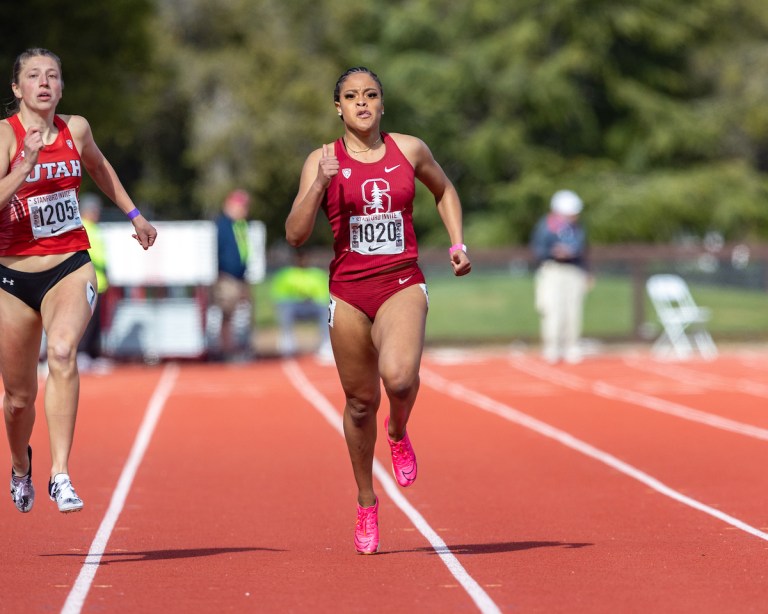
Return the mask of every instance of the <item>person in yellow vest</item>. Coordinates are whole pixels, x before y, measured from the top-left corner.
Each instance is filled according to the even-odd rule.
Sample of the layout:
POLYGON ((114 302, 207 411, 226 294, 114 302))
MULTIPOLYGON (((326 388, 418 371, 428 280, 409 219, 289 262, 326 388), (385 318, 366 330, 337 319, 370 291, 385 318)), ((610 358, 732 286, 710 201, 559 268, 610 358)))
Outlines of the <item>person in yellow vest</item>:
MULTIPOLYGON (((98 224, 101 216, 102 204, 100 197, 92 193, 81 194, 80 203, 80 212, 83 225, 87 231, 91 247, 88 251, 96 274, 98 296, 103 296, 109 286, 105 244, 98 224)), ((102 333, 101 301, 97 300, 92 317, 78 346, 77 362, 80 371, 88 371, 107 366, 108 362, 103 358, 101 341, 102 333)))
POLYGON ((278 349, 282 356, 290 356, 297 353, 298 347, 295 332, 296 320, 313 320, 317 323, 319 335, 316 350, 317 357, 329 361, 332 357, 328 325, 329 285, 327 270, 309 265, 306 254, 299 249, 295 255, 294 265, 281 268, 273 276, 270 288, 271 298, 274 304, 280 328, 278 343, 278 349))

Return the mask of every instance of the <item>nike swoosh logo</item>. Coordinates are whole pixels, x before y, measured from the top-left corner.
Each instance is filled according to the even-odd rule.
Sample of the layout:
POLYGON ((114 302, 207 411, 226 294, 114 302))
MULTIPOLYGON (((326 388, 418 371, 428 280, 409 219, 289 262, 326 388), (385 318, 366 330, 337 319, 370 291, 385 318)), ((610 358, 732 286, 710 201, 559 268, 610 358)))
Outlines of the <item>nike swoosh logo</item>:
POLYGON ((400 285, 401 285, 407 282, 413 275, 404 278, 401 278, 398 280, 400 285))
POLYGON ((64 228, 64 226, 62 226, 58 228, 52 228, 51 230, 51 234, 54 234, 60 231, 60 230, 64 228))
POLYGON ((391 167, 385 167, 384 170, 385 173, 389 173, 393 171, 398 168, 399 168, 400 164, 391 167))
POLYGON ((378 245, 380 246, 369 246, 368 249, 369 252, 373 252, 378 250, 384 247, 383 245, 378 245))

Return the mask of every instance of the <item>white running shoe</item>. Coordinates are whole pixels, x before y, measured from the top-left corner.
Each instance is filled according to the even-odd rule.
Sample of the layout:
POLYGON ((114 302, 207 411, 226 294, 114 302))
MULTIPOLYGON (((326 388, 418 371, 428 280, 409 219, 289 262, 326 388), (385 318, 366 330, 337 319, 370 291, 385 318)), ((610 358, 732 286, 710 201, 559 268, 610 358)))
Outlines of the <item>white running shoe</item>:
POLYGON ((32 508, 34 502, 35 492, 32 482, 32 451, 31 446, 28 446, 28 453, 30 466, 28 473, 24 476, 17 476, 12 469, 12 473, 10 485, 10 491, 12 499, 16 507, 20 512, 25 513, 29 512, 32 508))
POLYGON ((78 496, 75 491, 68 474, 60 473, 55 475, 53 479, 49 484, 49 494, 51 499, 57 503, 59 511, 63 513, 67 513, 80 511, 83 507, 83 502, 78 496))

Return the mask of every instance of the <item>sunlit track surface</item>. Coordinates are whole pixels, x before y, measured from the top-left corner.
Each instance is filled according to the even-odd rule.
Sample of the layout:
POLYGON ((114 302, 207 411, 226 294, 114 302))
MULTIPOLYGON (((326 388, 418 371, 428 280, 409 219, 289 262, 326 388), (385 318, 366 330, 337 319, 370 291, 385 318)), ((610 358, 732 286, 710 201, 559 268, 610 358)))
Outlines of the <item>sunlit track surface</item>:
POLYGON ((355 512, 354 481, 339 426, 343 400, 334 367, 307 359, 234 365, 180 364, 155 367, 123 366, 104 376, 84 375, 75 444, 70 470, 87 507, 80 515, 60 515, 45 492, 49 453, 42 405, 33 439, 37 500, 31 514, 18 514, 9 498, 0 507, 2 536, 0 612, 214 612, 761 612, 768 597, 768 453, 767 348, 729 349, 713 362, 660 363, 641 351, 591 356, 579 365, 547 365, 532 352, 454 349, 428 350, 425 354, 420 395, 408 429, 419 459, 419 481, 403 490, 391 480, 389 452, 381 430, 386 407, 380 410, 375 475, 380 504, 381 552, 373 557, 356 556, 352 543, 355 512))
POLYGON ((727 392, 741 392, 759 397, 768 400, 768 374, 761 375, 749 374, 745 377, 742 373, 732 377, 720 375, 716 372, 707 372, 701 369, 694 369, 676 364, 656 363, 650 361, 627 358, 626 362, 629 366, 665 377, 676 381, 682 384, 706 390, 723 390, 727 392))

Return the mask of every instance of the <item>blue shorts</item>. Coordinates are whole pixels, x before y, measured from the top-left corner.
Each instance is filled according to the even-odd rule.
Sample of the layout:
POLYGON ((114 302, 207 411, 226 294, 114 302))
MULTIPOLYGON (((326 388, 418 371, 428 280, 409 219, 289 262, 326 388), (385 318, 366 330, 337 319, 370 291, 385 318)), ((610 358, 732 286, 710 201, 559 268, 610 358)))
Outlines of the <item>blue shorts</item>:
POLYGON ((400 269, 368 278, 350 281, 330 281, 330 293, 364 313, 372 322, 375 318, 376 314, 383 303, 396 293, 410 286, 417 284, 425 284, 425 278, 417 263, 406 268, 400 269))
POLYGON ((43 299, 49 290, 53 288, 63 278, 91 261, 88 251, 83 250, 75 253, 61 263, 50 269, 38 272, 23 272, 0 265, 0 288, 6 292, 18 298, 39 313, 43 299))

